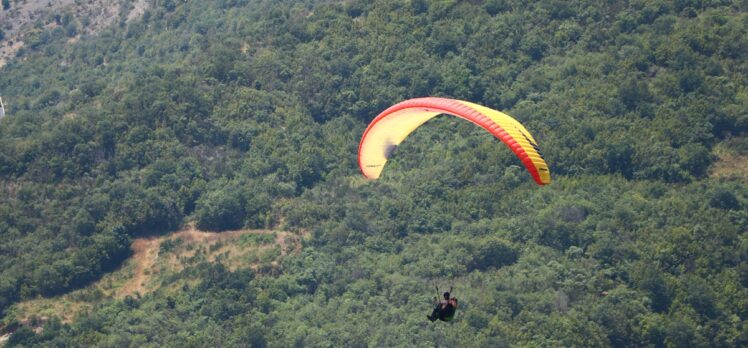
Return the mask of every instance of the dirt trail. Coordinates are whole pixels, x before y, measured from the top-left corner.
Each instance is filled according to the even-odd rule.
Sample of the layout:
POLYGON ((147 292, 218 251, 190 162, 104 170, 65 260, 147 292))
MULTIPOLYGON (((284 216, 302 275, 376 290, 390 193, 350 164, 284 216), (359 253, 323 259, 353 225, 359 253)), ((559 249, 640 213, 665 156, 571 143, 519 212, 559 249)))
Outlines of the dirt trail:
POLYGON ((136 262, 134 270, 134 274, 133 278, 123 285, 116 293, 121 297, 138 293, 144 293, 144 288, 146 280, 146 270, 151 269, 153 266, 158 255, 158 252, 161 241, 159 238, 141 238, 135 240, 131 247, 133 251, 133 258, 136 262))
MULTIPOLYGON (((125 262, 122 268, 106 275, 100 280, 84 288, 53 298, 39 298, 20 302, 13 306, 17 320, 25 325, 30 325, 31 319, 36 318, 42 322, 53 316, 59 318, 65 323, 71 323, 78 314, 89 310, 97 303, 111 299, 142 295, 160 288, 174 286, 180 286, 180 282, 164 285, 160 281, 200 262, 220 262, 231 270, 249 267, 261 272, 278 267, 281 258, 286 255, 300 252, 302 248, 302 240, 310 237, 308 232, 295 233, 286 231, 260 230, 241 230, 221 232, 204 232, 190 226, 183 230, 166 236, 137 238, 132 243, 133 256, 125 262), (258 237, 263 235, 274 235, 274 239, 258 237), (163 243, 168 241, 172 242, 167 246, 163 243)), ((7 336, 0 335, 0 348, 7 336)), ((180 279, 189 283, 188 279, 180 279)))
MULTIPOLYGON (((210 246, 220 242, 238 238, 243 235, 253 234, 260 235, 275 234, 275 242, 265 245, 252 247, 253 250, 263 250, 280 246, 280 256, 284 256, 291 252, 298 252, 301 247, 301 239, 305 238, 307 234, 300 235, 285 231, 259 230, 240 230, 220 232, 208 232, 197 230, 193 225, 186 229, 163 237, 148 237, 135 239, 132 245, 133 255, 129 262, 134 263, 132 267, 132 278, 128 279, 116 292, 116 296, 121 298, 129 295, 142 294, 148 292, 148 283, 151 278, 158 259, 161 245, 164 241, 170 240, 175 241, 181 239, 182 243, 204 246, 210 246)), ((277 262, 273 260, 272 265, 277 267, 277 262)), ((211 255, 210 260, 214 261, 215 257, 211 255)))

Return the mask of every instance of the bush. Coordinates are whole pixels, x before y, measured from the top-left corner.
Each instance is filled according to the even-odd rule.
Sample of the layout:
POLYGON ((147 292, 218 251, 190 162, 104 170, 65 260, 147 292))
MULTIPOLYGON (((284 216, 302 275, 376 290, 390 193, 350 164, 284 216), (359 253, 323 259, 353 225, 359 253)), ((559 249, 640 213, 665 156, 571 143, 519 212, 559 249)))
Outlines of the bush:
POLYGON ((221 189, 215 191, 209 192, 201 197, 196 204, 196 214, 197 227, 202 230, 219 231, 237 229, 242 227, 246 215, 243 206, 242 196, 237 190, 225 189, 221 189))
POLYGON ((510 265, 516 262, 518 258, 518 253, 510 243, 501 239, 492 237, 480 242, 479 246, 473 251, 473 259, 468 268, 469 271, 476 270, 485 270, 492 267, 498 268, 503 266, 510 265))
POLYGON ((740 203, 735 196, 732 191, 724 188, 719 188, 712 192, 709 205, 714 208, 729 210, 738 210, 740 207, 740 203))

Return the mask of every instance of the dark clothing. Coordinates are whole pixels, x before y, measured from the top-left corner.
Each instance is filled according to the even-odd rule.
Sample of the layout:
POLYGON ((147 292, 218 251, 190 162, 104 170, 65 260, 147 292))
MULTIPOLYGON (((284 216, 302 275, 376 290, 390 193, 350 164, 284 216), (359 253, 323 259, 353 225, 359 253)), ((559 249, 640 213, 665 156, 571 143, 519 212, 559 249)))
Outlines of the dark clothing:
POLYGON ((455 306, 450 302, 442 301, 435 307, 431 315, 429 318, 432 322, 438 319, 444 321, 450 321, 454 317, 456 310, 455 306))

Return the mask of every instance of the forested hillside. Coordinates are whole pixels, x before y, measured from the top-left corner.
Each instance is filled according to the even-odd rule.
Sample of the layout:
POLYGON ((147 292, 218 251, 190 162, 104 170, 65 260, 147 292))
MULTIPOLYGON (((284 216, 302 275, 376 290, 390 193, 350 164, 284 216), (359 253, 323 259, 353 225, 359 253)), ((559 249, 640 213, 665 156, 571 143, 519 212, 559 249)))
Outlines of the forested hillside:
POLYGON ((263 347, 320 346, 456 346, 735 347, 748 345, 748 3, 738 0, 566 1, 476 0, 288 1, 266 0, 177 1, 150 1, 142 17, 128 19, 126 10, 108 27, 71 41, 63 26, 38 27, 34 41, 0 69, 0 95, 7 106, 0 131, 0 327, 11 334, 5 346, 240 346, 263 347), (39 324, 19 320, 21 303, 41 297, 52 298, 85 288, 126 263, 136 238, 167 235, 192 224, 202 230, 270 229, 310 234, 297 253, 284 254, 276 267, 238 267, 207 257, 191 263, 152 292, 133 296, 97 298, 71 322, 52 317, 39 324), (537 139, 555 181, 538 187, 509 149, 479 127, 452 117, 440 117, 417 129, 396 151, 378 181, 364 180, 357 165, 358 142, 369 121, 390 105, 422 95, 463 99, 507 112, 525 125, 537 139), (452 286, 461 306, 452 323, 428 322, 435 285, 452 286))

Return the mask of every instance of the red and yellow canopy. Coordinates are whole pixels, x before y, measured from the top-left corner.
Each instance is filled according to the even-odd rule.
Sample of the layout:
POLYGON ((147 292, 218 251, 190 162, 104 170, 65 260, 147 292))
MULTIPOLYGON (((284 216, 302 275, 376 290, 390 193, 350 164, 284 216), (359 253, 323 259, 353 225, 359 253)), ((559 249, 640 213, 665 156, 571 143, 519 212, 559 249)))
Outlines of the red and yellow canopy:
POLYGON ((542 156, 535 140, 529 132, 515 119, 499 111, 469 102, 444 98, 428 97, 407 100, 394 105, 379 114, 369 125, 364 133, 359 146, 359 165, 363 174, 368 178, 377 179, 380 175, 393 150, 412 132, 427 121, 440 114, 452 115, 469 121, 485 129, 506 144, 518 157, 539 185, 547 184, 551 182, 549 169, 542 156))

